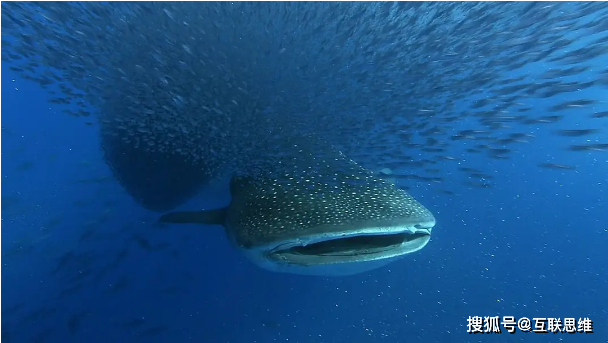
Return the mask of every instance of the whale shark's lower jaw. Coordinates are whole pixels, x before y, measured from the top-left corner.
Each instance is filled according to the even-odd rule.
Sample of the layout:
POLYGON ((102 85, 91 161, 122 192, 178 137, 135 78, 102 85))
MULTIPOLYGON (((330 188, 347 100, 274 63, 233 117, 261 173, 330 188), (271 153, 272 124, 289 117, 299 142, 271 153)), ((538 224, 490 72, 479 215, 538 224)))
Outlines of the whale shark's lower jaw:
POLYGON ((412 226, 382 227, 370 227, 352 232, 339 232, 302 238, 292 242, 284 243, 265 253, 265 262, 257 264, 269 270, 298 274, 333 276, 352 275, 381 267, 405 255, 413 253, 423 248, 429 242, 432 228, 435 224, 434 220, 412 226))

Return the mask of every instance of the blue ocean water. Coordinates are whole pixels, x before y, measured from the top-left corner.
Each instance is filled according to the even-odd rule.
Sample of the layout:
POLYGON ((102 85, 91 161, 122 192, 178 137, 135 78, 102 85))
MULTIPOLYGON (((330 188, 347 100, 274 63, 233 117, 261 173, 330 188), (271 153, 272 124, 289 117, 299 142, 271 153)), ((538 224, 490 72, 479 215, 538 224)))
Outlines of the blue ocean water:
MULTIPOLYGON (((490 168, 495 179, 491 189, 472 189, 462 185, 454 187, 455 197, 431 191, 422 183, 409 191, 435 213, 437 223, 430 243, 422 250, 382 269, 349 277, 327 278, 271 273, 258 268, 232 249, 223 233, 214 227, 156 227, 158 214, 141 208, 120 188, 102 157, 96 121, 90 119, 69 117, 60 112, 66 107, 49 104, 50 91, 22 78, 2 62, 2 333, 2 342, 360 342, 608 342, 608 300, 608 225, 608 156, 605 151, 567 152, 562 147, 580 142, 580 138, 556 137, 543 128, 523 127, 537 137, 510 160, 501 161, 466 155, 469 167, 490 168), (509 316, 535 318, 588 318, 594 322, 594 333, 563 333, 467 334, 468 316, 509 316), (578 166, 575 170, 537 168, 538 161, 578 166)), ((553 128, 598 127, 605 140, 608 119, 589 118, 585 109, 573 110, 553 128)), ((179 208, 224 206, 231 199, 225 187, 207 188, 179 208)), ((530 100, 534 112, 555 104, 555 98, 530 100)), ((607 89, 595 88, 585 91, 588 98, 601 98, 607 89)), ((463 157, 462 146, 452 145, 448 154, 463 157)), ((446 168, 445 177, 459 177, 446 168)))

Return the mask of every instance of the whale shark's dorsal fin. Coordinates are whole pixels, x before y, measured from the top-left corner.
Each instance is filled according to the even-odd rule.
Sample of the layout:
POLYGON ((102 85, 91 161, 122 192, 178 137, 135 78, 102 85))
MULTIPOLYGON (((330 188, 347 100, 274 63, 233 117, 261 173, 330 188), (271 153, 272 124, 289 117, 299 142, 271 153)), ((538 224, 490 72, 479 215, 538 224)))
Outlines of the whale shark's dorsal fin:
POLYGON ((223 225, 225 221, 226 212, 227 208, 220 208, 220 209, 193 211, 173 212, 162 215, 159 220, 164 223, 171 223, 182 224, 186 223, 210 225, 223 225))

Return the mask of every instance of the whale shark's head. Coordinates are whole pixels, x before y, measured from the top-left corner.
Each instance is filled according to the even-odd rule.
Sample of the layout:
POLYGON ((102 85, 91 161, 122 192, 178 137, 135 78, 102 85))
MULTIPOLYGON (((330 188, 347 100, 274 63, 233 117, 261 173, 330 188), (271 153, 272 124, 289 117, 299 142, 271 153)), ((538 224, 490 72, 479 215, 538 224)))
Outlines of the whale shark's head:
POLYGON ((279 272, 313 275, 346 275, 359 273, 380 267, 423 248, 429 241, 435 222, 433 214, 406 192, 390 182, 376 177, 371 173, 351 173, 337 172, 323 161, 302 166, 292 173, 285 173, 271 177, 233 177, 230 186, 232 200, 228 207, 217 210, 169 213, 161 217, 161 221, 172 223, 222 224, 231 240, 252 261, 263 268, 279 272))
POLYGON ((432 213, 407 193, 388 182, 377 181, 371 186, 364 181, 351 183, 345 182, 338 185, 309 179, 296 179, 288 175, 283 179, 256 179, 236 177, 231 180, 232 201, 226 209, 206 211, 169 213, 160 218, 162 222, 185 223, 220 224, 224 226, 228 235, 238 248, 252 261, 262 267, 273 271, 313 275, 349 275, 377 268, 408 254, 418 251, 428 243, 435 220, 432 213))
POLYGON ((435 220, 430 212, 406 192, 387 182, 375 182, 372 187, 364 181, 350 184, 345 181, 339 185, 307 179, 297 179, 286 176, 286 180, 266 180, 260 182, 244 179, 233 179, 233 202, 226 221, 226 227, 249 258, 266 269, 304 274, 338 275, 351 274, 379 267, 401 256, 418 251, 428 243, 435 220))

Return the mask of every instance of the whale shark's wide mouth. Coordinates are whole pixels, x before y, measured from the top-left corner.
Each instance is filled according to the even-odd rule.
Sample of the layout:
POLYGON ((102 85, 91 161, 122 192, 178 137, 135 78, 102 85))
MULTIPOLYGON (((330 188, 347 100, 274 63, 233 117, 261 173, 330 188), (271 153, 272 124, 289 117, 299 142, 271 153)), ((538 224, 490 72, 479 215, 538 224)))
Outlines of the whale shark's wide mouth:
POLYGON ((329 264, 361 262, 391 258, 415 252, 423 248, 430 239, 431 228, 422 228, 394 233, 381 232, 377 234, 365 233, 325 237, 318 237, 308 244, 294 244, 286 248, 277 248, 270 253, 270 257, 285 263, 311 266, 329 264))

